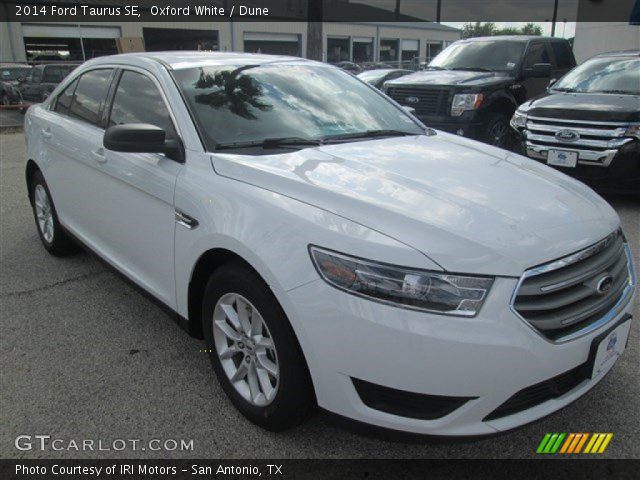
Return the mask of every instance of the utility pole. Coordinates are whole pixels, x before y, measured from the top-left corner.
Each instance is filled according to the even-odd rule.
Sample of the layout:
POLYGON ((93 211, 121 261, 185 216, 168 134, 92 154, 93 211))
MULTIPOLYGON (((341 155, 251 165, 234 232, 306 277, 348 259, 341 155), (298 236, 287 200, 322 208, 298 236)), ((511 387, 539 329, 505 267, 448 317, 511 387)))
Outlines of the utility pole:
POLYGON ((319 61, 323 61, 323 17, 322 0, 308 0, 307 5, 307 45, 306 58, 319 61))
POLYGON ((557 19, 557 15, 558 5, 559 0, 554 0, 554 7, 552 21, 551 36, 554 37, 555 35, 555 28, 557 19))
POLYGON ((441 1, 443 0, 437 0, 437 5, 436 18, 436 22, 439 23, 441 22, 441 1))

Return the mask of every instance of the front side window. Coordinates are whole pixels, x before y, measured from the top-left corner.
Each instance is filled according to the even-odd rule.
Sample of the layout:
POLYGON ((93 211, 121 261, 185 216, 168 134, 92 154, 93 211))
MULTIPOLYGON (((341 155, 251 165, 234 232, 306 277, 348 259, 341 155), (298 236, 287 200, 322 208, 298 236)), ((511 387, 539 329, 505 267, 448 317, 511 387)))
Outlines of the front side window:
POLYGON ((277 138, 296 138, 310 140, 319 140, 346 135, 355 135, 374 130, 395 130, 417 135, 425 132, 406 113, 356 78, 334 67, 286 64, 270 65, 223 66, 206 66, 175 71, 176 80, 194 115, 209 149, 213 150, 218 146, 240 143, 257 142, 277 138))
POLYGON ((5 81, 13 81, 25 78, 30 74, 31 67, 9 67, 1 69, 1 76, 0 80, 5 81))
POLYGON ((489 41, 476 41, 455 43, 448 47, 436 56, 428 65, 432 68, 454 70, 478 70, 503 71, 512 72, 520 62, 524 51, 525 43, 521 41, 487 40, 489 41))
POLYGON ((109 126, 132 123, 144 123, 154 125, 165 130, 167 139, 176 138, 176 133, 168 110, 154 82, 148 76, 132 71, 124 71, 117 87, 109 120, 109 126))
POLYGON ((92 70, 81 75, 78 81, 73 100, 69 109, 70 115, 95 125, 100 125, 101 111, 106 98, 110 84, 112 69, 99 69, 97 70, 92 70))
POLYGON ((39 84, 41 82, 42 76, 42 68, 35 67, 37 68, 34 68, 32 73, 31 76, 31 82, 35 84, 39 84))
POLYGON ((619 94, 640 95, 640 58, 636 57, 608 57, 596 58, 589 60, 572 70, 553 85, 552 90, 559 91, 587 93, 604 93, 619 94))
POLYGON ((78 81, 79 80, 75 80, 60 93, 58 97, 55 106, 54 111, 61 114, 68 114, 73 98, 78 81))

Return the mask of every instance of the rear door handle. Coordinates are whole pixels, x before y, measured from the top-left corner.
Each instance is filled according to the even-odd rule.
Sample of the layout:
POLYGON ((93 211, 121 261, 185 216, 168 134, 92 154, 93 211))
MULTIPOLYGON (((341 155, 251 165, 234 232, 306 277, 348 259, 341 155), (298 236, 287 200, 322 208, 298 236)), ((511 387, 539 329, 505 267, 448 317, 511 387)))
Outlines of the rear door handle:
POLYGON ((42 135, 44 139, 51 139, 52 135, 52 133, 49 127, 42 129, 42 135))
POLYGON ((91 155, 94 160, 99 163, 102 164, 106 163, 107 159, 103 148, 99 148, 98 150, 91 151, 91 155))

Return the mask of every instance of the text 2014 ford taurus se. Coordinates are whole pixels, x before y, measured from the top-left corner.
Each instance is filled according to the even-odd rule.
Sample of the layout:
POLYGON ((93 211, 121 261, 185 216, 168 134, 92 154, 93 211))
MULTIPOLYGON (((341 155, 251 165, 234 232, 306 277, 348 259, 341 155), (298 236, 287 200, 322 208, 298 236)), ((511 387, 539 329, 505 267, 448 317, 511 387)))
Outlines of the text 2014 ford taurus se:
POLYGON ((173 311, 194 335, 204 336, 218 380, 235 406, 252 421, 273 431, 300 423, 316 405, 341 416, 393 430, 442 435, 484 435, 522 425, 565 406, 594 386, 610 369, 624 349, 630 327, 635 280, 629 249, 614 210, 588 187, 544 165, 503 150, 427 128, 378 91, 337 68, 300 59, 255 55, 186 53, 156 53, 105 57, 87 62, 62 83, 44 103, 28 110, 25 127, 28 145, 27 182, 39 234, 46 249, 55 255, 66 254, 82 243, 173 311))

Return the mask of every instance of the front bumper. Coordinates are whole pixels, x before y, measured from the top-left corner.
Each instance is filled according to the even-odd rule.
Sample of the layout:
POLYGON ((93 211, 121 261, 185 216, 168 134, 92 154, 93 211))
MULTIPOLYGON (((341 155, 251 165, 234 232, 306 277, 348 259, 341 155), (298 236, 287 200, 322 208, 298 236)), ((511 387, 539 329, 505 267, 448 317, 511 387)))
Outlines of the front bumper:
POLYGON ((539 335, 509 308, 509 300, 517 284, 517 279, 497 278, 480 314, 474 318, 461 318, 417 312, 373 302, 338 290, 319 280, 291 290, 289 295, 298 327, 304 330, 304 350, 312 377, 319 406, 335 414, 382 428, 428 435, 468 436, 492 434, 525 424, 547 415, 569 404, 592 388, 609 370, 603 371, 594 379, 587 378, 563 394, 516 413, 491 419, 490 415, 514 395, 529 387, 551 379, 588 362, 594 339, 631 312, 635 294, 610 322, 582 337, 562 344, 555 344, 539 335), (432 397, 453 397, 464 400, 451 411, 438 418, 412 418, 368 406, 358 393, 353 379, 392 389, 432 397))

